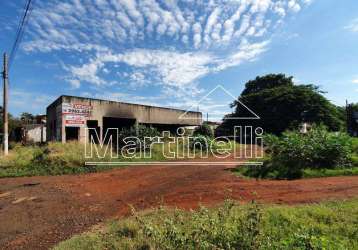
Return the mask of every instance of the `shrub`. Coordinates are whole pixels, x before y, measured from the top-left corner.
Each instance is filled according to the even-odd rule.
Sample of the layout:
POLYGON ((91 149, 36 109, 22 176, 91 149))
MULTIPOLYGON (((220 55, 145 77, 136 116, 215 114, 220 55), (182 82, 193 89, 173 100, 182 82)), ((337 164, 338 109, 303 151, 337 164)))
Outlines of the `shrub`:
POLYGON ((204 151, 217 152, 218 149, 226 150, 226 149, 230 148, 232 142, 225 142, 218 145, 218 142, 213 139, 213 138, 201 135, 197 135, 199 136, 191 137, 192 138, 189 142, 189 148, 192 150, 196 150, 196 149, 204 151))
POLYGON ((211 140, 207 137, 202 135, 197 135, 199 136, 192 137, 192 138, 189 142, 189 146, 191 150, 199 149, 200 150, 205 150, 209 149, 211 140))
POLYGON ((194 132, 193 133, 194 136, 196 136, 200 135, 212 138, 214 137, 214 133, 210 126, 206 124, 203 124, 195 128, 194 132))
POLYGON ((266 176, 270 173, 279 178, 287 178, 292 179, 302 177, 303 169, 311 168, 312 169, 327 169, 351 167, 352 151, 352 140, 347 134, 338 132, 328 132, 326 128, 322 126, 315 126, 306 134, 302 134, 298 132, 286 132, 280 137, 272 135, 265 136, 264 141, 266 146, 266 150, 270 157, 265 163, 263 167, 258 171, 254 172, 261 177, 266 176))
MULTIPOLYGON (((155 138, 153 137, 161 136, 160 135, 159 131, 155 128, 151 127, 152 126, 139 125, 137 128, 133 126, 129 128, 124 128, 120 131, 119 136, 119 145, 121 146, 125 144, 123 140, 124 138, 129 137, 134 137, 138 138, 139 142, 138 140, 136 144, 137 149, 140 146, 145 145, 144 141, 146 137, 150 137, 155 138)), ((148 140, 145 142, 148 143, 148 140)), ((145 146, 149 146, 151 145, 147 145, 145 146)))

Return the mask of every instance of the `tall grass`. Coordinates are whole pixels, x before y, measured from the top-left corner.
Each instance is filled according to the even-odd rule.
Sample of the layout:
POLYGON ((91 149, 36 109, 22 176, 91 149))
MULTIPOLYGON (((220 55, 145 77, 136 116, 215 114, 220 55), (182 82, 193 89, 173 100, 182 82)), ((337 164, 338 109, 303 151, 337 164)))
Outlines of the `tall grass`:
MULTIPOLYGON (((143 155, 138 155, 134 158, 123 158, 120 154, 118 158, 111 158, 109 151, 105 154, 105 148, 97 147, 99 152, 99 156, 94 152, 92 158, 85 158, 85 145, 77 142, 69 142, 65 144, 58 142, 51 142, 45 145, 39 146, 34 145, 30 146, 15 145, 8 156, 0 158, 0 177, 30 176, 37 175, 50 175, 73 174, 95 172, 115 167, 113 166, 105 166, 101 165, 95 166, 89 166, 84 163, 89 162, 100 162, 123 161, 138 161, 143 160, 143 155), (102 158, 98 157, 100 156, 105 156, 102 158)), ((148 160, 164 160, 163 154, 160 152, 159 145, 154 148, 151 159, 145 159, 148 160)), ((173 149, 175 145, 168 145, 168 151, 173 149)), ((90 145, 86 145, 90 148, 90 145)))
MULTIPOLYGON (((82 173, 96 171, 104 167, 98 167, 94 168, 85 165, 85 162, 92 159, 85 159, 85 146, 77 142, 69 142, 65 144, 57 142, 51 142, 47 144, 40 146, 35 145, 29 146, 15 145, 13 149, 10 152, 8 156, 2 156, 0 159, 0 177, 28 176, 37 175, 56 175, 65 174, 82 173)), ((107 155, 107 158, 101 160, 110 160, 107 155)))
POLYGON ((133 249, 181 249, 185 250, 208 249, 300 249, 357 249, 358 245, 358 200, 339 202, 331 202, 311 205, 289 206, 281 206, 275 205, 265 206, 254 203, 247 205, 239 205, 230 201, 215 209, 209 209, 202 207, 197 211, 168 210, 162 208, 143 214, 138 214, 126 219, 111 221, 104 226, 91 232, 80 235, 59 244, 55 249, 59 250, 72 249, 133 249))
MULTIPOLYGON (((166 141, 162 144, 152 144, 151 154, 144 155, 144 152, 140 153, 136 153, 130 158, 127 154, 125 158, 120 152, 117 157, 111 158, 110 150, 104 155, 106 148, 97 147, 99 153, 98 157, 95 152, 91 158, 85 158, 85 145, 78 142, 69 142, 65 144, 58 142, 53 142, 40 146, 33 145, 31 146, 15 145, 10 151, 9 156, 0 156, 0 177, 32 176, 35 175, 50 175, 73 174, 93 172, 97 172, 115 167, 117 165, 99 165, 89 166, 84 163, 89 162, 127 162, 150 161, 157 161, 180 160, 187 158, 190 150, 191 150, 186 140, 173 143, 166 141), (171 152, 175 152, 175 158, 170 158, 171 152), (102 159, 99 156, 104 156, 102 159)), ((233 142, 229 142, 224 145, 216 146, 214 151, 220 149, 233 147, 233 142)), ((189 154, 195 157, 200 157, 199 149, 189 154)), ((91 147, 87 144, 88 149, 91 147)))

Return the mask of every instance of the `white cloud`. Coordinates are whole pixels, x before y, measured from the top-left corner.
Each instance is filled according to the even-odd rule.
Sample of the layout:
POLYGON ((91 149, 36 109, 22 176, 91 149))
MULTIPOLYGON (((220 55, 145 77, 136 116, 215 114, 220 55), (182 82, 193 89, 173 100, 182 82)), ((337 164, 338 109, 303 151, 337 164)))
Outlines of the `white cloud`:
POLYGON ((353 20, 348 25, 344 27, 345 29, 350 31, 353 32, 358 32, 358 18, 354 19, 353 20))
POLYGON ((264 13, 268 10, 272 3, 272 1, 270 0, 261 0, 257 1, 253 1, 253 3, 250 12, 253 13, 264 13))
POLYGON ((221 70, 238 65, 244 62, 249 61, 255 60, 258 56, 267 50, 267 47, 269 43, 269 41, 262 41, 264 42, 256 43, 252 43, 252 44, 245 42, 240 46, 237 53, 231 55, 230 57, 223 60, 221 62, 217 67, 216 70, 220 71, 221 70))
POLYGON ((308 5, 312 3, 314 1, 312 0, 302 0, 303 4, 308 5))
POLYGON ((255 26, 255 17, 263 18, 270 9, 272 13, 270 20, 284 16, 287 10, 300 11, 300 5, 309 1, 305 0, 289 0, 285 1, 259 0, 231 1, 213 0, 208 3, 204 1, 171 1, 143 0, 139 1, 131 0, 88 0, 84 1, 74 0, 55 0, 41 2, 36 5, 30 24, 29 35, 30 39, 25 42, 25 51, 39 51, 46 52, 63 49, 80 49, 79 43, 94 46, 99 46, 105 43, 111 48, 126 44, 135 44, 146 39, 155 37, 159 40, 165 37, 170 37, 169 42, 179 41, 183 44, 188 44, 189 40, 193 42, 192 46, 198 49, 205 44, 205 48, 224 46, 230 42, 238 43, 238 40, 251 25, 255 26))
POLYGON ((98 85, 104 84, 105 82, 104 80, 100 78, 97 74, 100 68, 104 67, 104 63, 99 60, 95 60, 87 64, 85 64, 79 67, 71 66, 69 70, 74 77, 75 75, 75 78, 69 80, 71 84, 75 86, 75 87, 79 87, 79 80, 84 81, 98 85))
POLYGON ((300 11, 301 7, 300 6, 296 0, 290 0, 288 3, 288 8, 293 11, 296 12, 300 11))
POLYGON ((216 7, 210 15, 207 21, 204 32, 204 40, 207 45, 208 45, 211 43, 210 34, 212 33, 213 27, 217 24, 217 20, 221 11, 222 10, 218 7, 216 7))
MULTIPOLYGON (((132 67, 137 70, 141 70, 148 72, 155 73, 165 85, 170 85, 177 86, 189 84, 201 77, 205 75, 210 71, 208 65, 212 62, 213 58, 210 54, 200 53, 182 53, 159 50, 136 49, 122 54, 113 54, 109 53, 100 55, 86 64, 77 67, 73 66, 68 69, 74 79, 91 83, 98 85, 105 83, 105 80, 101 79, 98 75, 99 70, 107 63, 124 63, 132 67)), ((137 77, 130 80, 137 80, 140 78, 137 77)))
POLYGON ((235 31, 234 36, 235 38, 239 38, 240 37, 246 32, 249 27, 250 29, 250 18, 252 18, 248 15, 244 15, 241 23, 239 29, 235 31))
POLYGON ((145 74, 141 72, 137 71, 133 73, 129 76, 130 81, 129 84, 132 89, 136 89, 145 86, 151 82, 147 79, 145 74))
POLYGON ((352 80, 352 83, 358 84, 358 78, 356 78, 352 80))
POLYGON ((210 53, 196 52, 187 52, 183 53, 171 51, 142 49, 137 49, 120 54, 116 54, 108 53, 99 55, 88 63, 77 67, 73 66, 68 69, 72 76, 71 81, 75 80, 88 82, 97 85, 105 84, 105 80, 101 79, 98 75, 101 69, 108 63, 123 63, 134 68, 136 73, 132 74, 130 79, 133 81, 143 82, 145 75, 154 73, 164 85, 180 87, 194 83, 195 81, 211 72, 221 71, 229 67, 235 66, 247 61, 251 61, 255 59, 267 49, 269 41, 265 41, 260 43, 251 43, 245 42, 237 48, 237 52, 227 57, 219 57, 210 53))
POLYGON ((282 16, 282 17, 286 15, 286 10, 284 4, 284 2, 280 1, 276 1, 278 2, 274 3, 273 8, 274 12, 275 12, 281 16, 282 16))
POLYGON ((106 80, 114 75, 128 80, 133 83, 142 84, 144 76, 149 83, 180 87, 192 85, 199 79, 211 73, 223 70, 257 58, 268 48, 270 32, 275 24, 282 22, 283 17, 300 10, 302 5, 309 4, 310 0, 252 0, 230 1, 223 0, 199 1, 185 0, 179 1, 139 0, 55 0, 39 2, 33 12, 26 39, 23 44, 23 49, 28 53, 54 53, 59 52, 59 56, 68 56, 69 60, 63 59, 68 76, 63 77, 75 88, 79 88, 81 83, 85 82, 99 86, 123 80, 117 79, 106 80), (121 64, 128 66, 127 76, 117 74, 121 64))
POLYGON ((80 85, 80 80, 76 79, 68 79, 68 81, 71 85, 72 87, 76 89, 80 87, 81 83, 80 85))
POLYGON ((119 1, 124 8, 130 16, 137 24, 139 26, 143 26, 144 22, 143 17, 142 19, 142 14, 138 11, 136 1, 134 0, 119 0, 119 1))
POLYGON ((199 24, 198 22, 193 25, 193 30, 194 36, 193 38, 194 42, 194 46, 195 48, 199 48, 201 43, 202 38, 201 34, 202 30, 200 23, 199 24))

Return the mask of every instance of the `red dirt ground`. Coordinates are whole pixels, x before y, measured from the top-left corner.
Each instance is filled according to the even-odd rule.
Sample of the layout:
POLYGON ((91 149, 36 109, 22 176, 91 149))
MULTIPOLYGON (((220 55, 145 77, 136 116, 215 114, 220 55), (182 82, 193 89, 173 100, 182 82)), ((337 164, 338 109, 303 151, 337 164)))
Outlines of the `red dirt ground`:
POLYGON ((157 206, 161 204, 183 208, 196 208, 199 203, 210 206, 221 202, 227 198, 245 201, 255 199, 262 202, 292 204, 313 202, 330 199, 342 199, 358 197, 358 177, 338 177, 288 181, 259 181, 240 178, 232 174, 227 166, 199 166, 188 165, 183 161, 183 165, 167 166, 162 165, 154 166, 134 166, 100 173, 72 176, 9 178, 0 179, 0 249, 46 249, 78 233, 86 231, 92 226, 115 216, 124 216, 129 214, 129 205, 134 206, 138 210, 157 206))

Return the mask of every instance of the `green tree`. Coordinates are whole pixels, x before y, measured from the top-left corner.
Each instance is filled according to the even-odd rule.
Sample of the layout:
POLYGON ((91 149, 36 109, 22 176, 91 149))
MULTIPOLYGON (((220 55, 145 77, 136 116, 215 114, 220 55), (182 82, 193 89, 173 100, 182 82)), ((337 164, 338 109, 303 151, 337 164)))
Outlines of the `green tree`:
MULTIPOLYGON (((221 128, 232 128, 233 126, 244 125, 261 126, 265 131, 270 133, 279 134, 288 129, 292 128, 297 128, 301 122, 323 124, 331 130, 335 131, 341 129, 344 125, 344 121, 339 109, 323 96, 323 92, 315 85, 296 85, 292 82, 293 77, 288 77, 283 74, 270 74, 265 76, 259 77, 246 83, 245 88, 239 97, 238 100, 243 103, 262 118, 258 120, 247 120, 225 119, 221 128)), ((227 115, 231 117, 243 117, 252 116, 247 110, 243 108, 237 100, 231 106, 235 108, 234 113, 227 115)))
POLYGON ((210 138, 214 137, 214 132, 211 127, 207 124, 203 123, 205 124, 203 124, 199 126, 194 129, 193 135, 196 136, 200 135, 210 137, 210 138))
POLYGON ((22 114, 21 112, 20 119, 23 123, 24 124, 30 124, 34 123, 35 119, 35 116, 33 114, 25 112, 23 112, 22 114))
POLYGON ((253 80, 248 81, 245 85, 245 88, 241 94, 241 96, 252 94, 268 89, 276 88, 281 86, 288 87, 293 86, 293 77, 287 77, 283 74, 267 74, 269 75, 261 76, 263 77, 258 76, 253 80))

